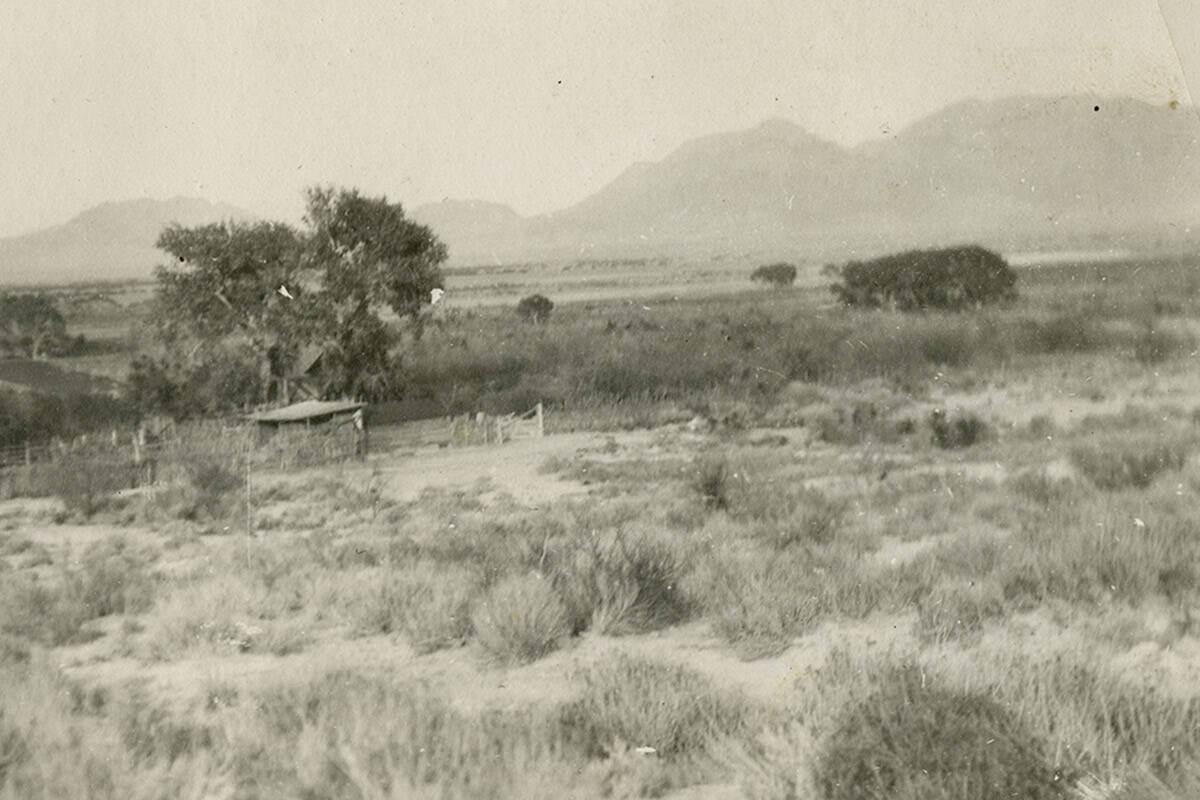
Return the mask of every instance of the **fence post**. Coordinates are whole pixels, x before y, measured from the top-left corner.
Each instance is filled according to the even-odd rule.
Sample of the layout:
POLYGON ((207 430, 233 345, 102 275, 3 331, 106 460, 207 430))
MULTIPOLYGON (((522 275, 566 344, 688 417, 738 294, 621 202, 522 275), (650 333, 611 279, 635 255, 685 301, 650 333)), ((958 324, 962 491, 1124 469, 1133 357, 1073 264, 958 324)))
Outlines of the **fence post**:
POLYGON ((543 438, 544 434, 544 419, 542 402, 539 401, 536 406, 536 413, 538 436, 543 438))
POLYGON ((253 525, 251 491, 251 472, 250 468, 251 464, 249 443, 247 442, 243 450, 245 477, 246 528, 246 546, 245 548, 247 565, 248 569, 250 565, 250 543, 253 536, 253 525))
POLYGON ((24 450, 25 466, 31 466, 32 461, 31 448, 30 444, 27 439, 24 444, 24 450))

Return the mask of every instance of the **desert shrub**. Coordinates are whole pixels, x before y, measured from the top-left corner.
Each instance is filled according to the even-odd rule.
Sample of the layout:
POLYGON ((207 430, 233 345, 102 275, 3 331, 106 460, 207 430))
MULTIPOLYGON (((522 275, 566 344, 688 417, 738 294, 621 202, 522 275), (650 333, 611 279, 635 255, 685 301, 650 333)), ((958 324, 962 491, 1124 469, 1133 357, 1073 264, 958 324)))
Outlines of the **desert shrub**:
POLYGON ((64 602, 63 595, 45 582, 26 575, 18 575, 7 578, 4 585, 0 590, 0 631, 18 637, 55 647, 78 638, 83 623, 87 621, 80 606, 64 602))
POLYGON ((534 294, 522 298, 518 303, 516 309, 518 315, 536 325, 547 320, 554 306, 553 302, 541 294, 534 294))
POLYGON ((1133 339, 1133 356, 1140 364, 1151 365, 1161 363, 1185 348, 1188 343, 1182 337, 1157 327, 1156 322, 1151 319, 1143 323, 1133 339))
POLYGON ((958 579, 939 583, 930 594, 921 598, 918 604, 917 634, 922 642, 939 642, 973 636, 981 631, 986 620, 1000 616, 1004 611, 1001 587, 990 580, 981 581, 958 579))
MULTIPOLYGON (((981 653, 964 654, 952 671, 959 676, 955 683, 983 687, 998 702, 1018 712, 1026 725, 1048 744, 1072 773, 1084 772, 1114 782, 1141 770, 1176 787, 1190 770, 1193 776, 1200 749, 1200 700, 1191 689, 1180 694, 1138 672, 1125 673, 1099 657, 1092 646, 1073 644, 1061 647, 1048 640, 1033 653, 1000 641, 981 653)), ((1157 794, 1117 793, 1122 798, 1179 798, 1196 796, 1194 792, 1157 794)))
POLYGON ((28 664, 32 656, 32 651, 25 640, 8 634, 0 634, 0 668, 28 664))
POLYGON ((695 466, 694 488, 705 506, 717 510, 728 509, 730 499, 729 495, 731 487, 731 469, 727 460, 722 456, 707 455, 698 459, 695 466))
POLYGON ((1015 297, 1016 274, 1000 256, 977 246, 966 246, 937 250, 911 251, 863 262, 853 261, 832 270, 841 280, 830 288, 844 305, 876 308, 892 304, 904 311, 934 308, 960 310, 980 305, 1010 300, 1015 297))
POLYGON ((737 648, 744 656, 757 657, 783 652, 796 637, 807 634, 824 619, 834 615, 862 618, 878 607, 883 595, 881 583, 857 557, 834 549, 796 547, 783 551, 758 549, 748 552, 714 552, 699 565, 687 584, 688 591, 711 620, 714 633, 737 648))
POLYGON ((827 544, 832 541, 840 528, 846 512, 846 502, 831 499, 818 490, 790 483, 762 480, 750 481, 742 479, 734 481, 729 493, 728 511, 734 519, 751 520, 757 523, 756 532, 776 548, 783 549, 795 544, 827 544))
POLYGON ((510 663, 522 663, 536 660, 553 651, 570 631, 566 609, 562 601, 553 589, 549 580, 537 573, 507 578, 496 585, 477 603, 472 619, 476 640, 485 652, 500 661, 510 663))
POLYGON ((959 367, 966 366, 974 356, 977 346, 972 336, 959 326, 931 324, 913 332, 916 348, 925 362, 941 367, 959 367))
POLYGON ((1044 469, 1040 470, 1025 470, 1009 478, 1006 483, 1009 488, 1018 495, 1043 508, 1049 508, 1063 504, 1069 501, 1076 491, 1076 484, 1068 478, 1053 478, 1044 469))
POLYGON ((619 742, 631 746, 653 747, 658 755, 669 758, 702 752, 712 738, 745 733, 754 714, 744 699, 721 691, 700 675, 685 668, 632 657, 622 653, 583 672, 584 687, 582 695, 562 709, 562 721, 585 752, 592 757, 608 755, 619 742))
POLYGON ((611 634, 652 629, 679 622, 690 613, 690 604, 679 586, 687 568, 685 557, 666 539, 654 539, 645 534, 628 535, 618 529, 612 532, 564 537, 552 548, 547 571, 566 608, 570 631, 573 635, 588 630, 611 634))
POLYGON ((768 284, 778 288, 791 285, 795 282, 797 275, 797 270, 794 265, 783 262, 760 266, 751 273, 751 280, 768 284))
POLYGON ((384 798, 389 797, 492 798, 506 800, 604 796, 597 786, 579 787, 590 779, 579 751, 566 742, 562 727, 552 712, 538 708, 473 714, 457 710, 448 701, 418 684, 402 683, 339 670, 298 687, 272 691, 257 699, 256 722, 284 744, 258 753, 249 748, 238 754, 252 766, 258 783, 247 783, 251 796, 267 784, 276 790, 267 796, 315 798, 384 798))
POLYGON ((14 576, 0 588, 0 631, 51 646, 56 646, 81 639, 81 627, 90 620, 113 614, 143 611, 152 604, 155 586, 146 555, 134 550, 123 538, 110 538, 87 546, 76 565, 64 565, 59 575, 44 579, 23 575, 14 576))
POLYGON ((1095 350, 1104 344, 1107 337, 1099 320, 1094 316, 1078 311, 1059 313, 1047 320, 1028 320, 1018 332, 1019 342, 1018 349, 1025 352, 1040 353, 1077 353, 1095 350))
POLYGON ((1118 600, 1134 605, 1153 595, 1176 595, 1196 588, 1196 576, 1188 566, 1200 555, 1194 525, 1170 515, 1150 515, 1138 525, 1123 515, 1104 519, 1098 524, 1095 519, 1080 519, 1068 508, 1060 513, 1028 524, 1013 538, 999 568, 998 579, 1003 583, 1006 599, 1017 601, 1041 601, 1051 597, 1074 603, 1088 604, 1118 600))
POLYGON ((76 566, 67 567, 63 589, 70 601, 81 606, 86 618, 97 618, 112 614, 144 611, 152 605, 155 588, 155 579, 149 568, 150 555, 137 549, 122 537, 111 537, 86 546, 76 566))
POLYGON ((1188 437, 1173 437, 1162 435, 1130 433, 1107 437, 1103 441, 1082 443, 1070 448, 1070 458, 1073 466, 1096 487, 1107 492, 1127 488, 1146 489, 1160 473, 1170 470, 1178 472, 1186 462, 1193 443, 1188 437))
POLYGON ((360 631, 374 633, 402 633, 417 651, 424 653, 465 643, 471 632, 471 603, 479 592, 480 576, 466 566, 440 565, 427 561, 419 561, 397 569, 383 569, 370 576, 361 576, 348 608, 360 631))
POLYGON ((168 706, 155 701, 142 689, 132 689, 115 703, 114 723, 118 735, 126 751, 135 759, 142 762, 164 761, 168 763, 214 749, 222 733, 216 726, 191 719, 168 706))
POLYGON ((944 689, 917 667, 894 668, 871 696, 855 702, 845 711, 825 741, 817 767, 817 782, 822 796, 828 800, 929 800, 971 797, 980 800, 1007 800, 1014 797, 1036 800, 1067 797, 1067 784, 1042 755, 1040 744, 1010 711, 985 695, 944 689))
POLYGON ((788 518, 772 529, 771 543, 778 548, 785 548, 798 543, 827 544, 832 542, 842 525, 846 511, 846 504, 840 501, 832 500, 817 490, 807 490, 802 493, 801 507, 788 518))
POLYGON ((0 695, 0 797, 36 800, 86 798, 113 800, 117 798, 201 797, 228 779, 228 765, 214 766, 211 771, 194 768, 195 762, 183 758, 178 769, 170 769, 157 756, 154 763, 133 756, 110 724, 99 724, 94 715, 103 704, 102 693, 83 691, 63 677, 44 657, 37 657, 13 670, 0 668, 0 681, 6 688, 0 695))
POLYGON ((89 518, 107 505, 113 492, 130 487, 131 479, 126 462, 104 457, 98 454, 81 454, 64 458, 47 470, 39 470, 37 474, 48 480, 51 493, 58 497, 68 510, 89 518))
POLYGON ((969 447, 980 441, 987 435, 988 425, 980 418, 971 412, 961 411, 951 416, 941 409, 935 409, 930 413, 929 420, 933 444, 942 449, 956 449, 969 447))
POLYGON ((224 515, 226 502, 229 495, 241 486, 243 479, 234 469, 228 457, 210 455, 187 460, 184 467, 188 483, 188 498, 179 512, 182 517, 189 519, 195 519, 203 517, 218 518, 224 515))
POLYGON ((890 443, 896 441, 913 432, 915 427, 909 419, 891 419, 886 409, 874 402, 860 400, 824 409, 812 415, 806 420, 814 429, 820 441, 831 444, 853 445, 868 440, 890 443))

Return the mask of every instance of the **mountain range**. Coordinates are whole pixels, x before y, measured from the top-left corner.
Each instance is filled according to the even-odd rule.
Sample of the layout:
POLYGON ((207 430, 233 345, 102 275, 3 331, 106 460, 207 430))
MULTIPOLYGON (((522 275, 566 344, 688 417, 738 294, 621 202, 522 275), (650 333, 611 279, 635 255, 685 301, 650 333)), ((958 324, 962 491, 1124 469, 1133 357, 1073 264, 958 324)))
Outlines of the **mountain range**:
POLYGON ((249 212, 231 205, 194 198, 176 197, 168 200, 141 199, 103 203, 85 211, 63 224, 20 236, 0 238, 0 284, 44 284, 141 279, 150 277, 155 266, 165 261, 165 254, 154 246, 165 225, 175 222, 187 226, 196 226, 224 220, 246 220, 254 218, 249 212))
POLYGON ((680 253, 755 253, 838 259, 872 251, 953 243, 970 239, 1004 251, 1079 246, 1137 248, 1200 242, 1200 120, 1194 108, 1177 105, 1154 106, 1132 99, 1083 97, 1051 98, 1025 97, 958 103, 889 135, 849 148, 824 140, 785 120, 768 120, 753 128, 691 140, 658 162, 634 164, 601 190, 567 209, 534 217, 521 217, 502 205, 448 201, 415 209, 413 214, 445 238, 455 261, 465 263, 580 255, 610 257, 680 253))
MULTIPOLYGON (((1177 104, 1154 106, 1130 98, 1026 97, 957 103, 892 133, 850 148, 838 145, 783 119, 768 120, 750 129, 707 136, 688 141, 658 162, 635 163, 597 192, 564 210, 526 217, 503 205, 475 200, 448 200, 411 209, 411 216, 433 228, 448 245, 452 264, 481 264, 556 258, 734 254, 837 260, 892 249, 973 241, 1004 251, 1093 248, 1138 249, 1200 245, 1200 120, 1194 108, 1177 104)), ((164 256, 153 247, 159 231, 169 221, 189 225, 253 216, 235 207, 186 198, 101 204, 60 226, 0 241, 0 283, 147 277, 164 256)))

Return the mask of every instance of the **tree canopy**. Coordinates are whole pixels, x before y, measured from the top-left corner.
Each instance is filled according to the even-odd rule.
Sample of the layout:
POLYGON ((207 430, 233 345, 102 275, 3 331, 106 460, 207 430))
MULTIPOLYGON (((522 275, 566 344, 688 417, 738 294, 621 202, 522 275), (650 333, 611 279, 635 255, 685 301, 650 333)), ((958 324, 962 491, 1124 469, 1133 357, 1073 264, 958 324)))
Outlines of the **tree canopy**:
POLYGON ((1001 256, 977 245, 931 250, 915 250, 866 261, 853 261, 839 267, 830 265, 825 271, 840 279, 830 288, 844 305, 874 308, 891 305, 903 311, 930 309, 961 310, 977 306, 1011 300, 1016 297, 1016 274, 1001 256))
POLYGON ((553 308, 553 302, 541 294, 534 294, 525 297, 520 300, 516 308, 518 315, 537 324, 547 320, 553 308))
MULTIPOLYGON (((388 391, 397 332, 382 317, 389 312, 403 318, 414 318, 442 281, 440 265, 446 258, 446 248, 429 229, 406 218, 402 205, 344 190, 313 188, 307 194, 306 229, 298 230, 280 222, 223 222, 194 228, 171 225, 161 233, 157 245, 173 257, 172 263, 159 268, 154 326, 166 354, 158 360, 142 360, 138 365, 140 383, 189 385, 204 384, 203 374, 212 374, 214 361, 244 360, 258 371, 259 381, 237 380, 239 391, 255 391, 257 397, 229 397, 231 405, 268 400, 279 377, 287 375, 302 347, 316 345, 326 354, 321 363, 324 394, 378 397, 388 391)), ((158 396, 172 395, 160 387, 158 396)))
POLYGON ((0 350, 18 354, 35 359, 62 351, 69 344, 65 320, 48 296, 40 294, 0 294, 0 350))

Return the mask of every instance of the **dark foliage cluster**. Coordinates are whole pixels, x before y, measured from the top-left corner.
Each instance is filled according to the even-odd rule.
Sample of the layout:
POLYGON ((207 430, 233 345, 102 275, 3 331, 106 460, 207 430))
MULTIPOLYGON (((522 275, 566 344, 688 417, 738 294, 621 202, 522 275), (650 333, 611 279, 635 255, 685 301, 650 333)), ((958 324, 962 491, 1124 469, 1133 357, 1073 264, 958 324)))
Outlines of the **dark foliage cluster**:
POLYGON ((974 245, 934 250, 914 250, 866 261, 855 261, 828 269, 840 280, 831 287, 838 299, 847 306, 874 308, 893 306, 904 311, 929 309, 960 310, 1016 299, 1016 274, 1000 255, 974 245))
POLYGON ((1048 800, 1067 796, 1067 782, 1045 760, 1039 743, 1010 711, 985 695, 962 693, 940 687, 915 666, 895 670, 881 681, 882 689, 847 710, 826 744, 820 763, 818 781, 822 796, 831 800, 928 800, 934 798, 1023 798, 1048 800))
POLYGON ((185 419, 218 416, 237 411, 258 402, 263 389, 260 371, 252 361, 235 353, 221 351, 214 353, 204 360, 193 363, 167 356, 156 359, 149 356, 140 356, 132 362, 127 379, 127 393, 135 409, 142 414, 163 413, 180 420, 185 419))
POLYGON ((519 316, 536 324, 543 322, 548 318, 553 308, 553 302, 541 294, 535 294, 522 298, 515 309, 519 316))
POLYGON ((944 410, 936 409, 930 413, 929 421, 933 443, 941 449, 956 449, 970 447, 985 438, 988 432, 987 424, 975 414, 968 412, 960 412, 949 416, 944 410))
POLYGON ((758 267, 751 275, 751 280, 768 284, 777 287, 782 287, 792 285, 797 277, 797 269, 794 265, 784 262, 780 262, 758 267))
POLYGON ((66 323, 63 317, 49 297, 42 294, 7 294, 0 294, 0 354, 36 358, 50 356, 65 355, 80 346, 83 342, 68 337, 66 323))
POLYGON ((183 417, 273 399, 305 350, 317 349, 322 357, 309 377, 319 395, 382 399, 392 391, 399 328, 387 324, 382 316, 389 311, 402 319, 414 318, 443 281, 440 268, 447 251, 430 229, 409 219, 400 204, 346 190, 319 187, 308 191, 305 230, 275 222, 219 223, 192 228, 171 225, 159 236, 158 247, 173 256, 172 263, 159 269, 153 326, 166 357, 134 364, 131 379, 141 406, 183 417))
POLYGON ((107 395, 85 394, 73 394, 63 397, 42 393, 0 391, 0 447, 15 447, 25 443, 40 444, 57 437, 67 439, 90 431, 124 427, 131 422, 134 415, 133 409, 124 401, 107 395))

